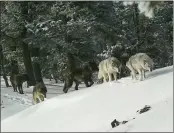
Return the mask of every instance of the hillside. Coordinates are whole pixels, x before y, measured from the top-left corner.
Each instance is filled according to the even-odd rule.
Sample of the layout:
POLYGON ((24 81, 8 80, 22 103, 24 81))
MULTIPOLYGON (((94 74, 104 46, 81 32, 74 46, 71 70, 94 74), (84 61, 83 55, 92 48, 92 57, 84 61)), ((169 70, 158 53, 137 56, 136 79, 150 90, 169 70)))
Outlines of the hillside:
POLYGON ((1 120, 1 132, 38 132, 61 132, 65 131, 69 132, 78 131, 84 131, 88 132, 93 131, 127 132, 158 131, 173 131, 173 66, 157 69, 147 75, 148 78, 144 81, 133 82, 130 77, 122 78, 117 82, 105 83, 87 88, 82 89, 53 97, 37 105, 31 105, 22 111, 11 116, 5 119, 1 120), (128 121, 126 124, 122 124, 114 128, 111 127, 111 122, 115 119, 118 121, 128 121), (142 109, 146 104, 152 108, 148 111, 140 114, 136 111, 142 109))

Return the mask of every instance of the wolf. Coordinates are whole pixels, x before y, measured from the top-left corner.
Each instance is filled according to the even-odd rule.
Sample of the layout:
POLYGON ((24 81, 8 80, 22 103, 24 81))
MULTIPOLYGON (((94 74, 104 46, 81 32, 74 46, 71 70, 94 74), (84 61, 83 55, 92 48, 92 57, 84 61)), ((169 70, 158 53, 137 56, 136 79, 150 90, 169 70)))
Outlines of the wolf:
POLYGON ((104 60, 99 63, 99 68, 98 79, 102 79, 103 77, 104 82, 107 82, 107 77, 109 78, 109 82, 113 81, 112 80, 112 75, 114 76, 114 80, 117 80, 117 73, 120 73, 121 68, 121 64, 119 60, 115 57, 110 57, 104 60))
POLYGON ((13 87, 15 93, 16 91, 17 93, 17 88, 20 94, 24 94, 23 91, 23 90, 22 86, 23 82, 27 81, 28 83, 29 79, 29 78, 27 74, 11 74, 10 79, 10 81, 13 87))
MULTIPOLYGON (((51 79, 51 78, 55 80, 55 83, 58 83, 58 77, 57 70, 57 66, 58 65, 54 64, 53 69, 52 67, 49 71, 50 75, 50 79, 51 79)), ((52 80, 50 80, 50 81, 51 81, 52 80)))
POLYGON ((56 84, 57 82, 58 84, 58 77, 57 73, 52 73, 48 75, 48 76, 51 82, 51 79, 54 79, 56 84))
POLYGON ((146 78, 145 75, 145 71, 152 71, 154 66, 154 63, 152 59, 145 53, 138 53, 130 57, 128 61, 126 62, 126 66, 128 67, 131 72, 131 76, 133 80, 136 80, 136 74, 138 71, 139 76, 139 80, 141 81, 145 79, 146 78))
POLYGON ((78 90, 78 87, 81 82, 84 82, 87 88, 88 87, 89 87, 93 85, 94 83, 92 79, 92 76, 93 72, 98 71, 98 67, 96 63, 94 62, 88 62, 88 63, 83 66, 84 67, 78 68, 74 68, 68 75, 65 80, 64 87, 63 89, 64 93, 67 93, 68 89, 72 86, 74 80, 75 84, 75 90, 78 90))
POLYGON ((47 89, 43 82, 40 82, 36 83, 35 87, 33 89, 33 102, 36 104, 41 102, 45 100, 43 99, 46 98, 47 89))

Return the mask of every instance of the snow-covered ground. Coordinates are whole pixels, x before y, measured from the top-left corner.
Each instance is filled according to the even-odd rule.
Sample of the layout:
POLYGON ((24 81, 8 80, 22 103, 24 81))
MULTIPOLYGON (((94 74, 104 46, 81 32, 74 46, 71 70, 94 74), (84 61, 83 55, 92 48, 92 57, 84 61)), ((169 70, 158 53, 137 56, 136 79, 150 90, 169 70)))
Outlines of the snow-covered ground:
POLYGON ((32 105, 32 88, 25 88, 26 95, 20 95, 13 92, 12 88, 6 88, 2 80, 1 93, 1 101, 3 101, 1 108, 1 132, 31 132, 35 131, 44 132, 55 132, 68 131, 72 132, 79 131, 84 131, 88 132, 92 131, 97 132, 97 131, 106 132, 142 132, 150 131, 154 132, 169 131, 173 131, 173 66, 168 67, 155 70, 147 75, 148 79, 141 81, 133 82, 130 77, 120 79, 119 82, 104 83, 99 85, 95 85, 89 88, 85 88, 82 84, 80 90, 76 91, 72 87, 68 94, 63 94, 62 89, 63 84, 53 84, 53 81, 45 80, 46 85, 48 88, 48 100, 36 105, 32 105), (129 121, 114 128, 111 127, 111 122, 115 119, 120 122, 125 121, 129 121), (152 108, 148 111, 140 114, 136 111, 142 109, 146 104, 152 108))
MULTIPOLYGON (((6 88, 5 83, 3 78, 1 76, 1 105, 2 103, 1 110, 1 120, 2 120, 25 109, 33 105, 32 102, 32 93, 33 89, 32 85, 30 88, 25 87, 27 86, 26 81, 23 85, 23 89, 25 94, 23 95, 20 94, 16 92, 13 92, 13 88, 12 87, 6 88)), ((48 91, 47 96, 48 99, 59 95, 64 94, 62 90, 63 86, 63 83, 55 84, 55 81, 53 80, 44 79, 44 83, 46 84, 47 88, 48 91)), ((85 87, 82 83, 79 88, 80 89, 86 88, 85 87)), ((73 87, 69 89, 69 92, 74 91, 74 89, 73 87)), ((10 85, 10 80, 9 83, 10 85)))

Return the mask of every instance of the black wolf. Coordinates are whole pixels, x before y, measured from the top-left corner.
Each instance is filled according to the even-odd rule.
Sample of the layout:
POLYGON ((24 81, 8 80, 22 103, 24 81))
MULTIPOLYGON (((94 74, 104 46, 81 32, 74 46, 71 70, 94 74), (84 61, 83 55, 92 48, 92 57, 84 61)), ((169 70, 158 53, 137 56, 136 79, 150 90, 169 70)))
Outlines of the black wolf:
POLYGON ((89 87, 93 85, 94 83, 92 79, 92 76, 93 72, 98 71, 98 67, 96 63, 94 62, 87 62, 89 63, 85 65, 81 68, 73 68, 75 69, 71 71, 68 75, 65 80, 63 91, 66 93, 67 93, 69 88, 72 86, 73 82, 74 81, 76 85, 75 86, 75 90, 78 90, 78 87, 81 82, 84 82, 87 88, 88 87, 89 87))
POLYGON ((20 94, 24 94, 23 91, 22 86, 23 82, 28 81, 29 81, 28 75, 26 74, 11 74, 10 79, 12 85, 15 92, 17 91, 17 88, 20 94))

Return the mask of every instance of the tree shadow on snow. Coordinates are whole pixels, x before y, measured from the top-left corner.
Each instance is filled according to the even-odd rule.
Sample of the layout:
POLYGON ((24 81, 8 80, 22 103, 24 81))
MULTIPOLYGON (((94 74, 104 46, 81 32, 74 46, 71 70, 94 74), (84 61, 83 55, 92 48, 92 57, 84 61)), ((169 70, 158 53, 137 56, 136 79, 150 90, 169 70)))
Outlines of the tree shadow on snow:
MULTIPOLYGON (((65 92, 61 92, 57 91, 58 92, 47 92, 47 96, 49 94, 59 94, 57 95, 62 94, 65 92)), ((27 91, 24 93, 28 94, 32 94, 34 92, 27 92, 27 91)))
POLYGON ((65 85, 53 84, 49 84, 45 83, 46 86, 52 86, 63 87, 65 85))
POLYGON ((161 70, 160 71, 156 70, 152 71, 152 73, 149 73, 147 78, 149 79, 152 78, 156 77, 160 75, 166 74, 172 72, 173 72, 173 66, 172 68, 161 70))
MULTIPOLYGON (((57 86, 57 87, 62 87, 63 88, 64 87, 64 84, 63 85, 60 85, 60 84, 45 84, 46 86, 55 86, 55 87, 57 86)), ((81 86, 79 85, 79 87, 78 88, 86 88, 85 86, 81 86)), ((72 86, 71 88, 75 86, 72 86)), ((54 89, 53 87, 52 89, 54 89)), ((74 84, 73 84, 74 85, 74 84)))

